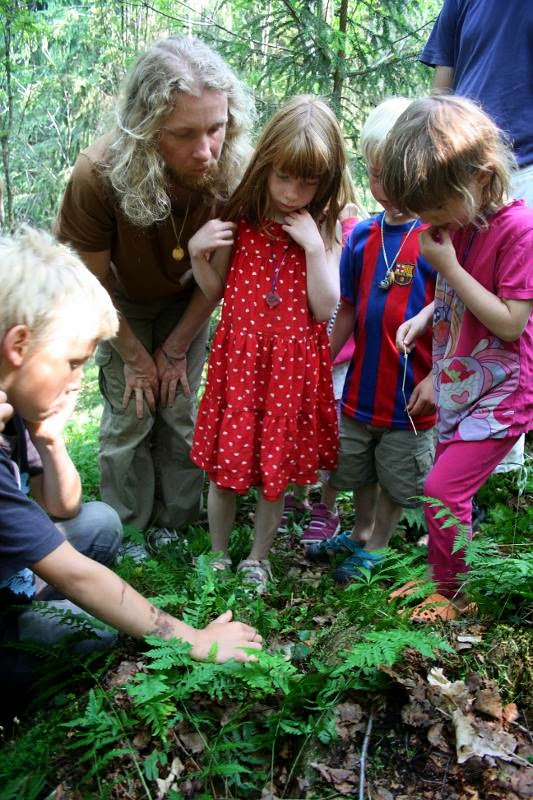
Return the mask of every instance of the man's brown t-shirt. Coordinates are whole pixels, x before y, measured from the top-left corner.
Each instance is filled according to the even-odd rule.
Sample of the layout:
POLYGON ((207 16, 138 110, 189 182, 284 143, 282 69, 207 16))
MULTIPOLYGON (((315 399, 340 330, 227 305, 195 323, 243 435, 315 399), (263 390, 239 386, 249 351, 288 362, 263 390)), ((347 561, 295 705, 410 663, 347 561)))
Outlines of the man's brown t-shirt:
POLYGON ((60 239, 70 244, 78 251, 97 252, 110 250, 112 267, 119 288, 129 300, 142 304, 179 295, 190 295, 195 285, 190 272, 190 261, 187 249, 188 240, 215 212, 214 202, 200 193, 191 195, 188 211, 186 205, 173 209, 175 233, 170 218, 144 227, 134 225, 123 215, 108 179, 103 174, 102 166, 106 160, 108 136, 99 139, 79 154, 65 192, 57 222, 57 234, 60 239), (183 260, 177 261, 172 258, 172 251, 176 246, 176 233, 185 252, 183 260))

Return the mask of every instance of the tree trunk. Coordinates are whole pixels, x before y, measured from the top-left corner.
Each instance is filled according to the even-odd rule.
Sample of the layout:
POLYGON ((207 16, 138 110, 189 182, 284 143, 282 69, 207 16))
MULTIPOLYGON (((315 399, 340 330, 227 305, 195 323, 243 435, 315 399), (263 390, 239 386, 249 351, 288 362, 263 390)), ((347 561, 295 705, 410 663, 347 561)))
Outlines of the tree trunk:
POLYGON ((341 0, 338 12, 339 23, 340 45, 336 52, 335 68, 333 75, 333 85, 332 100, 333 106, 337 114, 340 115, 341 109, 341 105, 342 93, 346 70, 345 60, 346 42, 346 35, 348 20, 348 0, 341 0))

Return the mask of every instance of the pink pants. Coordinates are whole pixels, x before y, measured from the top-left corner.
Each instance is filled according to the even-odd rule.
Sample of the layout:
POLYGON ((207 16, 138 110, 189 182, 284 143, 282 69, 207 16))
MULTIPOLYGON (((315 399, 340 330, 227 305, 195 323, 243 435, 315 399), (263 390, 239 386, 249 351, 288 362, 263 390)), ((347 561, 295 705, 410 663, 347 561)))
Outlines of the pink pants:
MULTIPOLYGON (((487 439, 480 441, 470 441, 454 440, 437 445, 434 465, 425 482, 424 495, 439 499, 469 530, 471 537, 472 513, 472 500, 475 494, 519 438, 510 436, 500 439, 487 439)), ((454 542, 458 532, 456 526, 441 528, 444 519, 434 519, 439 509, 425 504, 425 516, 429 534, 428 560, 439 592, 451 598, 459 591, 460 582, 455 575, 468 571, 464 558, 464 550, 452 553, 454 542)))

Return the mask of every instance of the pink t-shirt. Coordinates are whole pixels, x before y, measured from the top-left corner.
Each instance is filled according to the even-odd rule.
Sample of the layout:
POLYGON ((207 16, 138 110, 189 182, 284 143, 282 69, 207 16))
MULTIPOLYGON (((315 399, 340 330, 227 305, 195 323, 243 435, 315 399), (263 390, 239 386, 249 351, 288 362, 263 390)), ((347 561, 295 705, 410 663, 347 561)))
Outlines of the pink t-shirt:
MULTIPOLYGON (((511 342, 501 341, 466 308, 461 300, 439 274, 436 287, 433 332, 433 372, 438 412, 437 428, 439 441, 459 439, 472 441, 518 435, 532 427, 533 399, 533 314, 520 338, 511 342)), ((514 201, 489 217, 487 229, 477 229, 472 225, 453 234, 453 242, 459 262, 480 284, 502 299, 533 300, 533 209, 526 207, 522 201, 514 201)))

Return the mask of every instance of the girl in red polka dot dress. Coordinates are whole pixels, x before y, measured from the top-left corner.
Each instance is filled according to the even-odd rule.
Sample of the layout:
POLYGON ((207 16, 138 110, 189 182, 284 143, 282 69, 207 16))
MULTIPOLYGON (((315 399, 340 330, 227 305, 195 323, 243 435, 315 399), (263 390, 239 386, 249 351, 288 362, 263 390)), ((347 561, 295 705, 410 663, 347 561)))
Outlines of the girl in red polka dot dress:
POLYGON ((333 113, 320 98, 308 95, 292 98, 266 125, 240 186, 229 201, 221 219, 208 221, 190 240, 189 247, 195 280, 210 301, 223 300, 221 319, 213 339, 205 393, 200 404, 191 453, 192 460, 209 474, 208 514, 213 551, 221 554, 214 567, 229 569, 228 543, 236 512, 236 496, 255 486, 260 489, 255 516, 253 545, 249 557, 238 566, 246 581, 263 591, 271 575, 268 555, 280 521, 284 493, 289 483, 315 484, 319 469, 333 470, 337 457, 337 420, 332 388, 330 351, 326 326, 339 298, 340 229, 337 220, 340 209, 353 198, 341 131, 333 113))

